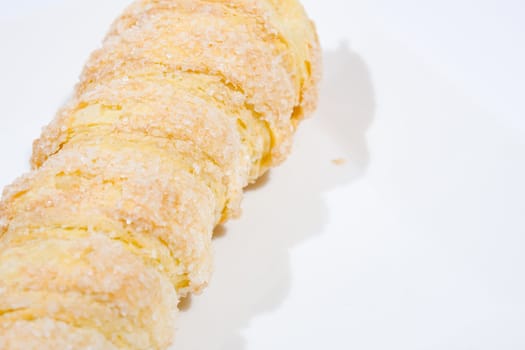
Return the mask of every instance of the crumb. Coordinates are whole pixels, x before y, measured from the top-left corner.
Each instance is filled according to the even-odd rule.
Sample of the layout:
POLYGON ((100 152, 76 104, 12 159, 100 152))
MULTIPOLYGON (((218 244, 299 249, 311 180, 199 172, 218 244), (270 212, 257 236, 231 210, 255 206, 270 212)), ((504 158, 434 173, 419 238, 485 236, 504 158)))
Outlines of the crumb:
POLYGON ((346 164, 346 159, 342 158, 336 158, 338 159, 333 159, 332 162, 334 165, 340 166, 346 164))

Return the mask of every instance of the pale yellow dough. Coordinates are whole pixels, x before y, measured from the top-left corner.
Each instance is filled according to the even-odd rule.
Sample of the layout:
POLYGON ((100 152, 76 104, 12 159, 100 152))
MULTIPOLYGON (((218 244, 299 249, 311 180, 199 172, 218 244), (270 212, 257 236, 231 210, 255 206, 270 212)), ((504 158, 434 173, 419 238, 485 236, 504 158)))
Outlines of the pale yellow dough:
POLYGON ((166 349, 173 343, 179 298, 202 290, 208 283, 212 270, 212 233, 215 226, 239 215, 243 188, 287 157, 298 122, 315 109, 320 71, 320 48, 314 27, 297 0, 140 0, 131 4, 112 26, 101 48, 92 54, 70 99, 34 144, 32 160, 33 171, 6 188, 0 206, 0 350, 29 349, 166 349))

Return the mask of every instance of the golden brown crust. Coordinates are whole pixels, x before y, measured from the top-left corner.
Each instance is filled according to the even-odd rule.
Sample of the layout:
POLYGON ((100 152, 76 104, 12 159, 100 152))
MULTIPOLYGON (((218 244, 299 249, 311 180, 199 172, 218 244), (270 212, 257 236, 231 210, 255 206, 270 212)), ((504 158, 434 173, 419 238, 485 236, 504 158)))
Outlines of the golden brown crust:
POLYGON ((314 27, 296 0, 139 0, 134 3, 114 22, 101 48, 93 53, 82 74, 73 96, 35 143, 32 159, 33 171, 6 188, 0 207, 0 349, 50 349, 167 349, 173 338, 178 298, 189 293, 198 293, 209 283, 212 267, 211 237, 215 225, 239 215, 242 189, 288 156, 294 132, 301 119, 315 109, 320 71, 320 50, 314 27))

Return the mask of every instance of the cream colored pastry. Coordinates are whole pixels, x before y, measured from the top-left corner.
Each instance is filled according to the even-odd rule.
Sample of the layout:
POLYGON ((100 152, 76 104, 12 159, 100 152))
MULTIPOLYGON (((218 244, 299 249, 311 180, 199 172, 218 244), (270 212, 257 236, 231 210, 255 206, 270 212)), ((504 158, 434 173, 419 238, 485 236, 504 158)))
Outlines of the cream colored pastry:
POLYGON ((33 171, 6 188, 0 207, 0 349, 167 349, 173 341, 178 299, 190 293, 198 293, 209 283, 212 267, 211 239, 214 226, 239 215, 243 187, 286 159, 298 121, 315 109, 320 71, 320 51, 315 29, 296 0, 141 0, 134 3, 114 22, 101 48, 93 53, 82 74, 73 96, 34 144, 33 171))

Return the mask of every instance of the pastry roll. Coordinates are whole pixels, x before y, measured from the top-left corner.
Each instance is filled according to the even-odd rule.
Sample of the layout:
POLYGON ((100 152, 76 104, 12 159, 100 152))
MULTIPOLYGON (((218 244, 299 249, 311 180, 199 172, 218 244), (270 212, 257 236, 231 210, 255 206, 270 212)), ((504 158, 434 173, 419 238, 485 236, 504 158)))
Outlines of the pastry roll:
POLYGON ((243 188, 284 160, 290 151, 293 135, 300 121, 315 109, 320 71, 320 49, 314 26, 296 0, 140 0, 131 4, 112 25, 101 47, 90 56, 71 98, 34 143, 31 171, 6 188, 0 206, 0 349, 167 349, 173 342, 178 300, 190 293, 200 293, 209 281, 212 270, 212 234, 215 226, 239 215, 243 188))

